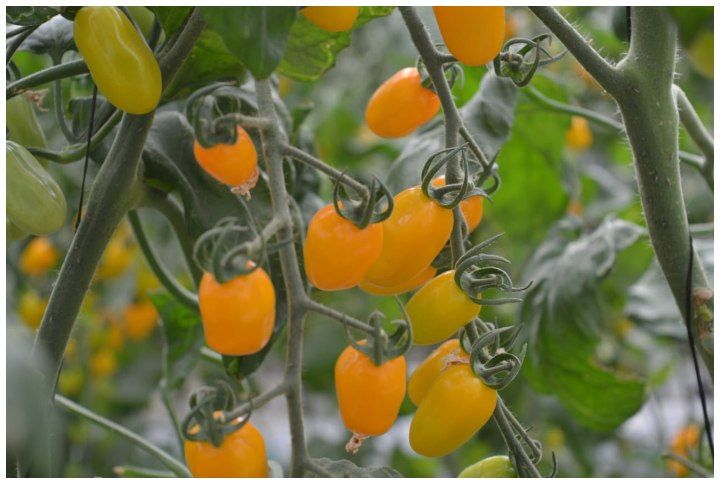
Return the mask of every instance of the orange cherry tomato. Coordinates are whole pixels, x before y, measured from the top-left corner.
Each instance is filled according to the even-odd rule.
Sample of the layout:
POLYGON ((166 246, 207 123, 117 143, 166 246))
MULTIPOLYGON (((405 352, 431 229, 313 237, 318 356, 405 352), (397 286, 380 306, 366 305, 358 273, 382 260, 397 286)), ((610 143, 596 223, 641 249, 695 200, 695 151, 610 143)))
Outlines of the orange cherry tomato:
POLYGON ((394 208, 390 217, 382 222, 383 230, 383 245, 381 255, 368 272, 364 282, 380 287, 391 288, 405 283, 428 267, 449 239, 453 223, 452 211, 446 209, 426 196, 419 187, 413 187, 403 191, 395 196, 394 208))
POLYGON ((345 426, 355 434, 361 436, 378 436, 388 431, 396 419, 406 391, 406 362, 403 355, 391 360, 378 367, 374 363, 371 358, 349 345, 339 357, 335 366, 335 384, 339 407, 345 426))
POLYGON ((123 317, 125 324, 125 330, 131 340, 137 341, 145 339, 153 330, 157 326, 158 318, 158 314, 156 309, 152 302, 148 300, 142 301, 130 304, 126 307, 123 313, 123 317))
MULTIPOLYGON (((690 452, 694 450, 698 447, 699 440, 701 435, 700 428, 694 423, 680 429, 674 436, 670 445, 670 449, 673 453, 687 458, 690 457, 690 452)), ((667 464, 668 471, 673 474, 679 477, 685 477, 689 475, 689 471, 687 467, 677 461, 670 459, 667 464)))
POLYGON ((303 250, 305 271, 310 282, 319 289, 329 291, 346 289, 356 286, 361 282, 373 263, 379 258, 382 249, 383 229, 381 224, 371 224, 362 230, 339 215, 333 205, 329 205, 316 212, 309 224, 303 250))
POLYGON ((489 6, 479 7, 433 7, 434 14, 443 39, 450 53, 463 64, 470 66, 477 66, 485 64, 493 60, 499 53, 503 45, 506 32, 504 7, 493 7, 489 6))
POLYGON ((318 27, 329 32, 342 32, 350 29, 353 25, 359 13, 359 7, 347 6, 309 6, 301 9, 300 13, 312 23, 318 27))
POLYGON ((568 147, 574 150, 581 151, 585 150, 591 146, 593 142, 593 136, 588 123, 587 119, 579 116, 572 116, 570 129, 566 133, 566 139, 568 147))
POLYGON ((405 136, 432 119, 440 109, 440 100, 435 92, 422 86, 422 80, 419 72, 415 67, 402 69, 383 83, 375 92, 368 103, 365 114, 365 119, 368 126, 373 132, 379 136, 387 138, 396 138, 405 136))
POLYGON ((257 176, 258 164, 258 156, 253 141, 245 130, 237 126, 237 138, 234 144, 227 144, 221 143, 208 148, 203 147, 196 139, 194 143, 194 155, 199 164, 206 172, 219 181, 229 186, 240 186, 252 181, 257 176))
POLYGON ((411 401, 417 406, 419 406, 424 397, 440 374, 449 366, 449 359, 455 357, 459 358, 468 356, 462 348, 459 339, 456 338, 446 341, 438 347, 414 370, 408 383, 408 395, 411 401))
POLYGON ((258 352, 266 345, 272 334, 275 318, 275 291, 269 276, 261 267, 248 274, 240 275, 225 283, 218 283, 211 273, 204 273, 199 288, 199 305, 206 342, 210 348, 224 355, 246 355, 258 352))
POLYGON ((358 285, 364 291, 373 295, 383 296, 400 294, 408 292, 418 288, 434 277, 437 272, 436 268, 432 266, 428 266, 415 276, 412 277, 406 281, 395 286, 386 287, 377 285, 365 280, 358 285))
POLYGON ((34 237, 28 244, 21 253, 19 260, 19 268, 25 274, 31 276, 39 276, 44 274, 58 263, 59 255, 58 251, 55 247, 50 239, 46 237, 34 237))
MULTIPOLYGON (((268 465, 264 437, 251 422, 247 422, 241 428, 230 434, 225 436, 220 446, 216 448, 211 442, 185 440, 184 445, 185 460, 193 477, 198 478, 229 478, 233 477, 250 478, 261 478, 268 477, 268 465)), ((197 433, 200 429, 196 426, 190 429, 190 433, 197 433)))
MULTIPOLYGON (((479 225, 482 219, 483 213, 484 198, 479 195, 475 195, 464 200, 460 203, 460 207, 468 227, 468 231, 471 232, 475 230, 479 225)), ((445 186, 445 179, 444 175, 433 180, 433 186, 445 186)))

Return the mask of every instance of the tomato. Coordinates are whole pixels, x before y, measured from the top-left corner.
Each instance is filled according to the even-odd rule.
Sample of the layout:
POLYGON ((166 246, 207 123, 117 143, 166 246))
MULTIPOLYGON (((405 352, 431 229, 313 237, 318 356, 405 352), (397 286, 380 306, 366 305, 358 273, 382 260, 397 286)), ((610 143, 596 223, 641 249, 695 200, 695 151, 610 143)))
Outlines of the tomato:
POLYGON ((485 425, 492 415, 497 401, 497 392, 486 385, 474 375, 468 364, 451 365, 440 374, 423 399, 411 422, 409 437, 411 446, 415 452, 427 457, 440 457, 455 451, 485 425))
POLYGON ((96 275, 96 280, 103 280, 115 278, 124 273, 132 261, 135 254, 135 251, 130 238, 123 230, 118 230, 111 239, 106 248, 100 261, 96 275))
MULTIPOLYGON (((484 198, 479 195, 475 195, 460 202, 460 207, 468 227, 468 231, 471 232, 476 229, 482 220, 483 212, 484 198)), ((433 186, 439 187, 445 185, 445 176, 442 176, 433 180, 433 186)))
POLYGON ((449 239, 453 223, 452 211, 445 209, 425 195, 418 186, 403 191, 394 197, 394 208, 390 217, 382 222, 383 230, 383 246, 380 256, 371 267, 363 282, 380 287, 390 288, 406 283, 428 267, 449 239))
POLYGON ((462 348, 458 339, 452 339, 445 342, 433 351, 414 371, 408 383, 408 395, 413 404, 419 406, 421 402, 437 378, 449 365, 448 357, 468 357, 462 348))
POLYGON ((159 288, 159 281, 153 272, 146 265, 141 265, 136 277, 136 293, 138 297, 145 297, 159 288))
POLYGON ((66 201, 62 190, 32 154, 22 146, 12 141, 6 141, 6 148, 6 204, 7 215, 12 223, 20 230, 34 235, 46 235, 56 231, 64 225, 67 213, 66 201))
POLYGON ((566 141, 569 148, 580 151, 587 149, 593 144, 593 136, 591 130, 590 130, 588 121, 584 118, 579 116, 572 116, 570 129, 566 133, 566 141))
POLYGON ((48 303, 48 300, 39 296, 34 290, 29 290, 20 296, 18 307, 18 312, 22 322, 28 327, 34 330, 40 326, 44 313, 48 303))
MULTIPOLYGON (((691 451, 695 450, 698 446, 701 434, 700 428, 697 425, 691 424, 679 430, 674 436, 671 442, 670 451, 678 455, 685 457, 689 457, 691 451)), ((685 477, 689 475, 689 470, 683 465, 675 460, 669 459, 667 465, 669 472, 680 477, 685 477)))
POLYGON ((36 116, 34 104, 25 93, 22 93, 6 101, 6 109, 7 139, 15 142, 23 146, 46 148, 47 144, 46 138, 36 116))
POLYGON ((375 92, 368 103, 365 114, 365 119, 368 126, 373 132, 379 136, 387 138, 396 138, 405 136, 432 119, 440 109, 440 100, 435 92, 422 86, 422 81, 419 71, 413 67, 400 70, 381 85, 375 92))
POLYGON ((503 45, 506 32, 504 7, 493 7, 489 6, 481 7, 441 7, 435 6, 433 9, 440 32, 448 50, 456 59, 468 66, 477 66, 485 64, 493 60, 499 53, 503 45))
POLYGON ((153 330, 157 326, 158 318, 158 314, 156 309, 150 300, 145 300, 129 304, 125 309, 123 313, 123 317, 125 325, 125 330, 131 340, 137 341, 145 339, 153 330))
POLYGON ((90 357, 89 366, 91 375, 96 379, 100 379, 111 376, 117 371, 118 363, 115 352, 109 348, 100 348, 97 352, 90 357))
POLYGON ((347 289, 356 286, 361 282, 373 263, 379 258, 382 247, 383 231, 381 224, 372 224, 363 229, 360 229, 337 213, 333 205, 328 205, 317 212, 310 221, 303 249, 305 270, 309 281, 317 288, 327 291, 347 289))
POLYGON ((14 241, 21 240, 28 235, 21 230, 6 216, 6 243, 9 244, 14 241))
POLYGON ((301 8, 300 13, 312 23, 318 27, 329 32, 340 32, 348 30, 352 27, 359 13, 359 7, 349 6, 309 6, 301 8))
POLYGON ((21 253, 19 260, 19 268, 25 274, 31 276, 39 276, 46 273, 57 264, 59 257, 59 253, 53 244, 51 240, 46 237, 36 237, 31 240, 21 253))
POLYGON ((248 274, 240 275, 225 283, 218 283, 211 273, 204 273, 199 288, 199 305, 206 341, 209 347, 223 355, 246 355, 258 352, 267 344, 272 333, 275 319, 275 291, 269 276, 261 267, 248 274))
POLYGON ((73 368, 71 369, 63 369, 59 376, 58 383, 58 387, 62 395, 69 397, 75 397, 81 392, 84 381, 84 376, 82 370, 79 368, 73 368))
POLYGON ((335 385, 339 408, 345 426, 356 435, 365 436, 378 436, 388 431, 396 419, 406 391, 406 362, 404 357, 400 356, 384 363, 380 367, 376 366, 370 357, 349 345, 340 355, 335 365, 335 385))
POLYGON ((406 307, 413 331, 413 340, 416 345, 435 344, 449 337, 463 326, 478 316, 481 306, 472 301, 457 285, 454 279, 455 271, 451 270, 443 273, 431 280, 412 296, 406 307))
MULTIPOLYGON (((245 478, 259 478, 268 477, 268 465, 264 437, 251 422, 247 422, 242 427, 230 434, 225 436, 220 446, 216 448, 211 442, 184 440, 184 453, 186 462, 193 477, 198 478, 240 477, 245 478)), ((199 427, 190 428, 190 433, 198 433, 199 427)))
POLYGON ((416 275, 398 285, 386 287, 374 284, 368 281, 364 281, 359 284, 359 287, 367 293, 380 296, 393 295, 405 293, 413 290, 421 286, 434 277, 437 271, 437 269, 430 265, 416 275))
POLYGON ((221 143, 205 149, 196 139, 194 146, 194 155, 201 167, 210 175, 219 181, 227 185, 234 186, 244 185, 252 180, 257 176, 258 164, 258 156, 252 140, 244 129, 237 126, 237 138, 234 144, 225 144, 221 143))
POLYGON ((153 111, 158 105, 162 91, 162 78, 158 63, 142 36, 119 8, 108 6, 88 6, 80 9, 75 16, 73 28, 75 42, 90 71, 91 75, 99 90, 111 104, 128 113, 139 115, 153 111))
POLYGON ((460 478, 516 478, 517 474, 509 458, 506 456, 499 455, 486 458, 464 469, 458 476, 460 478))

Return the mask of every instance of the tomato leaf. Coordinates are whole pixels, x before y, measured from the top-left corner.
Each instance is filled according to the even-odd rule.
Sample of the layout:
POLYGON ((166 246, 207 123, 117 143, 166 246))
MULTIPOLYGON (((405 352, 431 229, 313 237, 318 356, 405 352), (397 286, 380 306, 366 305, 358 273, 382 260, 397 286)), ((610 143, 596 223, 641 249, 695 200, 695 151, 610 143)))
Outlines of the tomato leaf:
POLYGON ((76 50, 73 34, 73 22, 68 20, 61 16, 56 16, 51 19, 37 28, 23 43, 19 49, 32 52, 36 54, 47 54, 53 59, 59 62, 66 51, 71 50, 76 50))
POLYGON ((182 26, 188 16, 192 12, 193 7, 176 6, 172 7, 166 7, 157 6, 153 7, 149 7, 155 14, 165 33, 168 37, 176 31, 181 26, 182 26))
MULTIPOLYGON (((326 458, 317 458, 312 460, 313 463, 332 475, 332 477, 351 478, 402 478, 403 476, 396 470, 390 467, 382 467, 366 468, 360 467, 347 460, 340 460, 336 461, 326 458)), ((320 477, 312 472, 308 472, 305 477, 320 477)))
POLYGON ((60 9, 56 7, 40 6, 6 6, 6 22, 12 24, 26 26, 38 25, 47 21, 59 13, 60 13, 60 9))

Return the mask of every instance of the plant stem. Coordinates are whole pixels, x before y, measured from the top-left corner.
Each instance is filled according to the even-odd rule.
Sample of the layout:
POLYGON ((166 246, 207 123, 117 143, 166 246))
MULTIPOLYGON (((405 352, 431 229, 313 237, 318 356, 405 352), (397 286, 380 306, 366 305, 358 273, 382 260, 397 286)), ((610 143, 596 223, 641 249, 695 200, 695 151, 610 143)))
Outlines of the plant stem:
POLYGON ((374 328, 364 322, 315 301, 309 298, 303 302, 306 305, 307 309, 318 314, 334 319, 344 325, 363 331, 368 334, 372 334, 374 332, 374 328))
POLYGON ((661 455, 662 459, 668 459, 673 460, 681 464, 700 477, 705 478, 713 478, 712 472, 698 464, 687 458, 672 452, 668 452, 661 455))
MULTIPOLYGON (((261 407, 275 398, 286 393, 288 389, 288 385, 284 381, 267 391, 252 399, 252 408, 253 410, 261 407)), ((225 414, 225 421, 231 421, 246 414, 251 408, 250 402, 248 402, 225 414)))
POLYGON ((89 72, 88 68, 83 59, 69 62, 47 68, 17 80, 6 87, 6 100, 10 99, 21 92, 58 79, 61 79, 89 72))
POLYGON ((327 164, 321 160, 289 144, 285 144, 283 147, 284 154, 301 162, 325 174, 335 181, 340 182, 352 188, 362 196, 366 198, 369 196, 369 189, 363 184, 350 177, 344 173, 327 164))
POLYGON ((117 466, 113 468, 113 472, 119 477, 128 478, 171 478, 176 476, 173 473, 165 471, 140 467, 129 465, 125 465, 121 466, 117 466))
POLYGON ((713 189, 714 179, 714 141, 712 136, 703 124, 700 118, 684 92, 679 86, 674 85, 673 90, 676 100, 680 120, 688 134, 700 150, 701 150, 705 157, 701 172, 705 178, 711 190, 713 189))
POLYGON ((62 97, 62 79, 56 79, 53 83, 53 96, 55 117, 60 128, 67 141, 70 143, 74 143, 78 141, 78 139, 69 127, 67 123, 64 111, 64 107, 62 97))

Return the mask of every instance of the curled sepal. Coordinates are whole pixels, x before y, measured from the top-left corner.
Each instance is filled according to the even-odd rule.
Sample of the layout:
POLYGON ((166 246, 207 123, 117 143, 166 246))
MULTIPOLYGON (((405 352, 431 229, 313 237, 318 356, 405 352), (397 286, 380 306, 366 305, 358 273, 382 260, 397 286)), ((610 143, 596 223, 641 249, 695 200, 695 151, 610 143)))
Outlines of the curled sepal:
POLYGON ((214 387, 204 387, 191 395, 190 400, 190 411, 181 424, 181 432, 184 439, 192 441, 208 441, 218 448, 225 437, 241 428, 249 419, 252 409, 251 401, 247 412, 228 422, 224 417, 224 412, 233 409, 236 405, 237 399, 232 388, 225 381, 218 381, 214 387))
POLYGON ((342 217, 348 220, 358 227, 362 229, 373 223, 378 223, 386 219, 391 215, 394 205, 393 193, 377 178, 373 177, 367 192, 361 192, 352 187, 348 186, 342 182, 343 173, 335 183, 333 194, 333 204, 337 213, 342 217))
POLYGON ((556 56, 549 53, 541 44, 546 40, 549 46, 553 38, 548 34, 542 34, 531 39, 521 38, 514 38, 507 41, 499 54, 493 61, 493 65, 496 75, 500 77, 506 77, 512 80, 519 88, 529 84, 538 68, 539 67, 556 61, 563 57, 565 50, 556 56), (516 50, 511 48, 519 45, 523 46, 516 50), (529 53, 533 56, 529 59, 526 57, 529 53))
POLYGON ((463 200, 474 195, 489 196, 483 189, 473 186, 471 164, 479 167, 480 163, 466 144, 461 146, 443 149, 430 156, 424 165, 421 174, 421 188, 425 194, 447 209, 451 209, 458 205, 463 200), (459 156, 460 165, 462 170, 461 181, 453 183, 446 182, 443 186, 434 186, 434 181, 437 177, 440 170, 459 156))
POLYGON ((369 322, 373 330, 363 338, 364 342, 357 341, 352 334, 348 325, 345 326, 345 332, 347 340, 352 347, 370 357, 376 366, 380 366, 387 361, 394 359, 404 354, 410 348, 412 341, 412 326, 408 323, 409 318, 400 300, 396 296, 396 299, 402 310, 404 319, 394 320, 392 322, 396 327, 394 331, 389 336, 382 327, 382 321, 385 316, 379 311, 374 311, 369 318, 369 322))
POLYGON ((214 83, 195 92, 188 99, 185 106, 185 114, 194 130, 195 137, 199 144, 205 148, 220 144, 235 144, 237 137, 237 130, 235 124, 227 115, 233 113, 240 113, 245 100, 243 95, 234 82, 220 82, 214 83))
POLYGON ((551 452, 552 468, 550 474, 545 477, 549 478, 553 478, 557 477, 558 471, 558 465, 557 458, 555 452, 551 452))
POLYGON ((521 368, 525 353, 527 347, 523 346, 519 356, 509 353, 497 353, 483 363, 480 356, 481 352, 476 352, 474 347, 470 359, 471 366, 475 374, 484 381, 486 385, 496 390, 502 389, 509 385, 519 372, 521 368))
POLYGON ((478 339, 472 344, 469 353, 471 361, 475 361, 476 360, 483 364, 490 360, 495 353, 501 348, 500 337, 504 334, 516 329, 512 326, 505 326, 507 327, 493 328, 480 335, 478 339))

